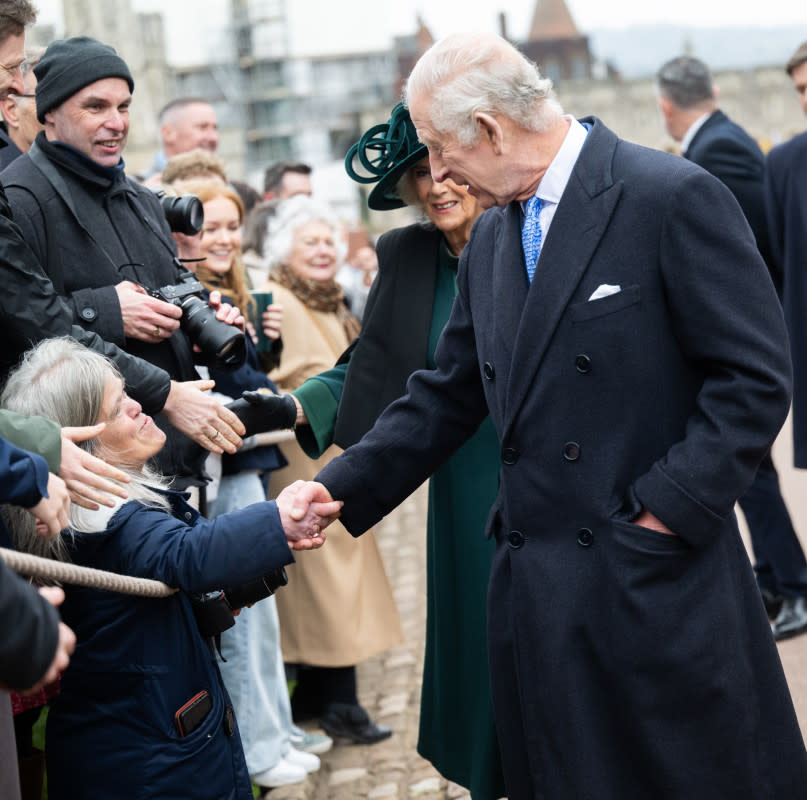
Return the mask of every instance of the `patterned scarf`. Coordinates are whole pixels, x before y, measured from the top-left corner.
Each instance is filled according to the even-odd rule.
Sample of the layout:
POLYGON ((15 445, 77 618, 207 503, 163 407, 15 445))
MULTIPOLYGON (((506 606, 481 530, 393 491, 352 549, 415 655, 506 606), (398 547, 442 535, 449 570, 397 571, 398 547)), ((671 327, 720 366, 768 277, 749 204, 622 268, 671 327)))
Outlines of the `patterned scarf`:
POLYGON ((284 264, 271 270, 270 277, 275 281, 286 288, 310 310, 334 313, 342 324, 350 343, 360 332, 360 322, 350 311, 344 301, 344 294, 340 285, 333 278, 326 281, 316 281, 303 278, 295 272, 288 266, 284 264))

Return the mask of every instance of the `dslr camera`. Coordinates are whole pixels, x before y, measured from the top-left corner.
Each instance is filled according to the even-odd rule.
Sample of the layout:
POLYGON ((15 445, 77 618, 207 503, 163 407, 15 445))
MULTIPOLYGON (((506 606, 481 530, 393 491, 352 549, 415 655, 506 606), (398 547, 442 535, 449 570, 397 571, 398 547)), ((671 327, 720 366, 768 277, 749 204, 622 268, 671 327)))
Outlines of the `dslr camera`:
POLYGON ((258 602, 275 593, 277 589, 289 583, 284 567, 279 567, 252 581, 219 591, 208 592, 202 595, 191 595, 191 602, 198 629, 203 637, 214 637, 233 626, 234 622, 232 612, 258 602))
MULTIPOLYGON (((240 330, 217 319, 214 310, 210 308, 205 298, 203 285, 188 271, 186 276, 177 284, 163 286, 158 289, 148 291, 152 296, 179 307, 182 311, 180 326, 192 342, 202 350, 204 364, 217 368, 231 368, 239 366, 244 362, 246 355, 246 346, 244 334, 240 330)), ((178 266, 185 269, 178 260, 178 266)))

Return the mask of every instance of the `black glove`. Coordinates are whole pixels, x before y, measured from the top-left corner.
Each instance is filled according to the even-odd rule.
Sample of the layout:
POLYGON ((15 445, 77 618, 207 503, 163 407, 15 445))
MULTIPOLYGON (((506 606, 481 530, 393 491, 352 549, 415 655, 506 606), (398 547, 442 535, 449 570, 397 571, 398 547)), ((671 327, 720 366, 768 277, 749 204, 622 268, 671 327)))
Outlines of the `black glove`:
POLYGON ((259 433, 283 429, 293 428, 295 424, 297 413, 295 402, 290 394, 275 395, 254 391, 244 391, 241 398, 226 405, 229 410, 236 414, 246 428, 246 437, 259 433))

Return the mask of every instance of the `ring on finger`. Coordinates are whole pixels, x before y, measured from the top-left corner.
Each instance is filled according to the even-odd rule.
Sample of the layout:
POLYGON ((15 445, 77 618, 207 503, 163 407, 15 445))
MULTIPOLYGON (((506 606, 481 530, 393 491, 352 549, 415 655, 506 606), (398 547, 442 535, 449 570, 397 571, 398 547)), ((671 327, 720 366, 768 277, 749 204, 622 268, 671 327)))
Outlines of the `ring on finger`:
POLYGON ((217 440, 220 435, 220 430, 216 429, 213 434, 211 434, 209 438, 214 441, 217 440))
POLYGON ((156 337, 160 336, 161 332, 161 329, 157 326, 155 326, 153 333, 154 336, 156 337))

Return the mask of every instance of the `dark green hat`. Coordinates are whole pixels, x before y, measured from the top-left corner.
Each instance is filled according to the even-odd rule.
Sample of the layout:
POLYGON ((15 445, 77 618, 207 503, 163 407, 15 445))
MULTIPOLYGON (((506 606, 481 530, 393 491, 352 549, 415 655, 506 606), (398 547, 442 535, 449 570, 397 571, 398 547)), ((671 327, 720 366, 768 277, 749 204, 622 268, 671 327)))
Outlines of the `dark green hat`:
POLYGON ((115 49, 89 37, 82 36, 51 43, 34 69, 34 73, 37 78, 36 97, 37 119, 44 124, 45 114, 60 105, 89 84, 107 78, 121 78, 127 82, 131 93, 134 88, 134 81, 126 63, 117 54, 115 49))
POLYGON ((389 122, 372 126, 349 151, 345 159, 345 167, 348 174, 355 181, 365 184, 376 183, 368 198, 368 207, 375 210, 389 210, 402 207, 406 205, 397 194, 396 187, 400 179, 408 169, 427 156, 427 149, 418 139, 408 110, 400 103, 393 109, 389 122), (354 165, 355 159, 370 175, 357 174, 354 165))

